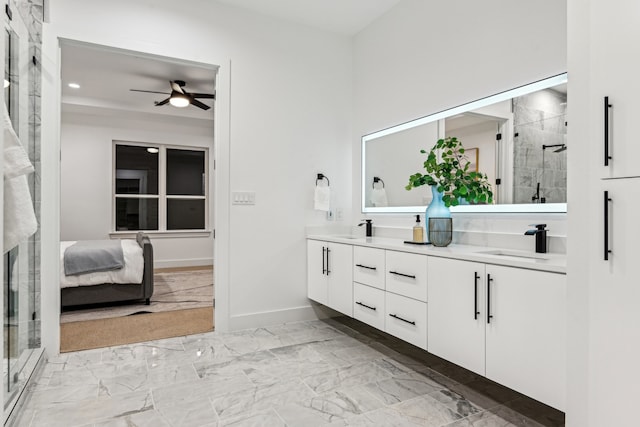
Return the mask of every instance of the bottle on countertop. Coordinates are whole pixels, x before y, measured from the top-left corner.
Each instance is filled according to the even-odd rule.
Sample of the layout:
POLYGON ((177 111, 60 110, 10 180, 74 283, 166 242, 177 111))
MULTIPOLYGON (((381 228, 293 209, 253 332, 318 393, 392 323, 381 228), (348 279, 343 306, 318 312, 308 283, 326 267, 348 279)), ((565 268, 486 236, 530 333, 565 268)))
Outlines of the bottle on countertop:
POLYGON ((413 241, 416 242, 420 243, 424 242, 424 229, 420 221, 420 214, 416 215, 416 222, 413 228, 413 241))

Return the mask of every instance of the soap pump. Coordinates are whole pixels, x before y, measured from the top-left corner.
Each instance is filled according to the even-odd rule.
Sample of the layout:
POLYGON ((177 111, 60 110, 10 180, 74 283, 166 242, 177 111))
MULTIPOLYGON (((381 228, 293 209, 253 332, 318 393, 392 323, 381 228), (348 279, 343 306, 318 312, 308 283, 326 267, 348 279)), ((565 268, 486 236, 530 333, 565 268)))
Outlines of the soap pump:
POLYGON ((424 229, 422 226, 420 219, 420 214, 416 215, 416 222, 413 228, 413 241, 419 243, 423 243, 424 241, 424 229))

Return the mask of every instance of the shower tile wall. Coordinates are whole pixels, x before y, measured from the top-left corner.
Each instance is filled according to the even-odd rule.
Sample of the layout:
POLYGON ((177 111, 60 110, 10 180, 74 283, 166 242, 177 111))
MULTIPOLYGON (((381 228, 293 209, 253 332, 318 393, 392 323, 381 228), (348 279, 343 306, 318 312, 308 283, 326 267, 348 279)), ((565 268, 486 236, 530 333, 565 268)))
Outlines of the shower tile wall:
MULTIPOLYGON (((27 146, 27 151, 36 172, 29 176, 29 185, 34 204, 36 218, 40 219, 41 183, 40 133, 41 119, 41 104, 40 100, 41 92, 41 55, 43 8, 44 0, 17 0, 16 6, 20 15, 28 28, 29 36, 29 45, 30 55, 35 58, 35 63, 30 67, 29 86, 29 137, 27 141, 23 141, 27 146)), ((39 348, 41 343, 40 328, 40 250, 41 243, 39 226, 37 231, 30 239, 29 252, 29 293, 34 296, 28 299, 29 303, 29 313, 35 313, 35 321, 28 321, 28 328, 20 328, 21 333, 27 334, 28 348, 39 348)))
POLYGON ((532 198, 536 193, 538 181, 540 185, 540 197, 544 197, 547 203, 566 203, 566 151, 554 152, 557 148, 547 148, 544 153, 544 166, 542 145, 566 144, 566 94, 551 89, 547 89, 513 99, 514 127, 515 136, 514 141, 514 203, 532 203, 532 198))

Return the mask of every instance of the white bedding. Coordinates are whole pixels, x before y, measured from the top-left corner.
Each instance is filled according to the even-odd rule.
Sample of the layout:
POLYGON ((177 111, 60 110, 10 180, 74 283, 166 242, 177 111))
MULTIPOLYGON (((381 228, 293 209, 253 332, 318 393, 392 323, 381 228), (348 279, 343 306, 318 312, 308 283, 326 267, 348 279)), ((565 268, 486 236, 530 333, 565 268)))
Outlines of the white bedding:
POLYGON ((75 241, 63 241, 60 245, 60 282, 61 288, 70 287, 87 286, 107 283, 130 284, 138 284, 142 283, 144 268, 143 250, 135 240, 121 240, 123 251, 125 266, 121 269, 69 276, 64 275, 64 255, 65 249, 75 243, 75 241))

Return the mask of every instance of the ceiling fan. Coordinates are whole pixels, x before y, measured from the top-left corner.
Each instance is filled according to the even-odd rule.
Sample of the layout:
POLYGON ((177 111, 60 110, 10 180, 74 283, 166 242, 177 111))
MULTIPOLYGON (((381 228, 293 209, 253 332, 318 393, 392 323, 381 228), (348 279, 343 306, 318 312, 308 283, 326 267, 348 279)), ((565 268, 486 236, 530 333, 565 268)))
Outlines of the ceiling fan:
POLYGON ((161 101, 156 101, 155 106, 161 106, 169 103, 176 107, 185 107, 189 105, 193 105, 204 110, 210 109, 210 107, 197 99, 198 98, 202 98, 215 99, 215 94, 199 93, 190 93, 185 90, 184 87, 186 85, 185 81, 179 80, 173 80, 175 81, 170 81, 171 91, 170 93, 135 89, 129 89, 132 91, 150 93, 155 93, 169 95, 169 97, 161 101))

